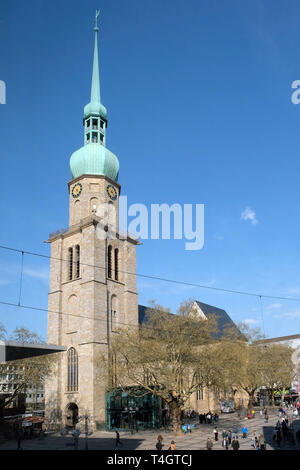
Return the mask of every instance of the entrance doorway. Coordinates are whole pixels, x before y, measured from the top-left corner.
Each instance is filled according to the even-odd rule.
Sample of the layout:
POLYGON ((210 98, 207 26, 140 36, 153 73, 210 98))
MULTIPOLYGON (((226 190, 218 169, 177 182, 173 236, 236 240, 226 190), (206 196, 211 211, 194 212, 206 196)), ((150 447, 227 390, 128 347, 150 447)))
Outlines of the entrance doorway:
POLYGON ((74 403, 69 403, 66 408, 66 427, 70 428, 74 428, 75 427, 77 422, 78 422, 78 406, 74 403))

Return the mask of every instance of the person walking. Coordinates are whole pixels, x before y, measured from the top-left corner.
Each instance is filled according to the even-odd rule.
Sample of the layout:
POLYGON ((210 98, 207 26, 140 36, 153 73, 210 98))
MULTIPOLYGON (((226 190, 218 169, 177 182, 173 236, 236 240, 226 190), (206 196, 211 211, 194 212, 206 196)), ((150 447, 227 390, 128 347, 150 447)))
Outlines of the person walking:
POLYGON ((163 438, 161 434, 159 434, 157 438, 156 449, 158 450, 162 450, 162 449, 164 445, 162 442, 163 440, 163 438))
POLYGON ((228 440, 227 435, 222 439, 222 447, 227 450, 228 450, 229 444, 228 440))
POLYGON ((16 436, 17 446, 17 450, 23 450, 22 446, 21 448, 22 434, 22 430, 19 428, 17 428, 16 431, 16 436))
POLYGON ((120 444, 121 445, 123 446, 123 444, 120 439, 120 435, 118 431, 119 430, 114 431, 116 432, 116 440, 115 444, 117 448, 120 444))
POLYGON ((276 432, 276 441, 279 448, 280 448, 280 445, 282 438, 280 429, 279 428, 276 432))
POLYGON ((234 439, 238 439, 238 429, 236 426, 233 430, 233 435, 234 439))
POLYGON ((234 451, 235 450, 239 450, 240 445, 238 439, 236 438, 234 438, 231 445, 234 451))
POLYGON ((217 441, 218 441, 218 429, 219 428, 215 427, 213 433, 214 431, 214 440, 217 441))
POLYGON ((260 444, 258 438, 259 437, 255 437, 254 444, 254 449, 256 450, 260 450, 260 444))
POLYGON ((257 438, 256 430, 255 429, 252 433, 252 445, 255 449, 255 442, 257 438))
POLYGON ((212 450, 213 446, 213 443, 210 437, 208 437, 206 445, 206 449, 208 450, 212 450))
POLYGON ((243 426, 242 426, 241 430, 242 434, 242 438, 245 439, 247 436, 248 430, 246 425, 245 425, 243 426))
POLYGON ((260 419, 263 419, 263 411, 261 408, 260 413, 260 419))
POLYGON ((231 445, 232 437, 232 431, 230 430, 229 429, 227 433, 227 437, 228 439, 229 445, 231 445))
POLYGON ((168 450, 173 450, 171 451, 176 450, 175 442, 176 441, 172 440, 168 450))
POLYGON ((260 450, 266 450, 266 445, 263 434, 260 434, 259 437, 260 450))

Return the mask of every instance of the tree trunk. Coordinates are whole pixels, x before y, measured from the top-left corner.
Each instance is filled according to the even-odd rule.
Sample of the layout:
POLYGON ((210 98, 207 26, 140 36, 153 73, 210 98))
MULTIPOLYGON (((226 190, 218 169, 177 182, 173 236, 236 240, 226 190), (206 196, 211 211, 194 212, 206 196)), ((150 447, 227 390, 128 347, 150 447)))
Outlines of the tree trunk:
POLYGON ((169 405, 170 417, 172 424, 174 433, 177 435, 182 433, 181 422, 181 409, 177 401, 172 401, 169 405))
POLYGON ((249 397, 248 408, 248 409, 252 409, 253 407, 254 395, 255 391, 253 392, 248 392, 249 397))

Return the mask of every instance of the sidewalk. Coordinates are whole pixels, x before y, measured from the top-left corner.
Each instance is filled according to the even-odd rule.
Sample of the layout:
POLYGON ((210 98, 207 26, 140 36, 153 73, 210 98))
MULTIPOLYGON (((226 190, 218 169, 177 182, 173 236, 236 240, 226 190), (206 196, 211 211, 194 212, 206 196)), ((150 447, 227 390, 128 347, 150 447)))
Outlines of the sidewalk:
MULTIPOLYGON (((155 450, 156 438, 159 433, 163 435, 164 450, 168 450, 171 440, 175 440, 177 450, 206 450, 206 441, 209 436, 214 441, 213 431, 215 424, 208 425, 202 424, 197 426, 193 432, 185 435, 178 436, 174 436, 172 432, 156 431, 142 431, 132 434, 128 432, 120 432, 121 441, 123 445, 118 448, 121 450, 155 450)), ((217 425, 219 432, 219 441, 214 442, 213 450, 222 450, 221 437, 223 429, 228 430, 237 427, 239 431, 240 450, 253 450, 251 436, 254 429, 258 434, 263 433, 267 444, 267 450, 273 450, 278 448, 276 443, 272 441, 273 430, 278 420, 278 415, 273 412, 270 415, 268 423, 263 422, 265 420, 260 418, 258 413, 254 419, 240 419, 236 413, 226 414, 221 414, 217 425), (241 439, 241 426, 246 424, 248 429, 248 435, 246 439, 241 439)), ((74 450, 72 436, 63 437, 59 434, 53 434, 41 439, 36 438, 22 441, 22 448, 25 450, 74 450)), ((115 432, 97 431, 88 438, 88 449, 93 450, 116 450, 115 443, 115 432)), ((12 450, 17 448, 16 441, 12 440, 0 445, 0 451, 8 449, 12 450)), ((282 441, 281 446, 282 450, 300 450, 300 445, 291 446, 288 442, 282 441)), ((82 451, 85 447, 85 439, 83 434, 80 434, 78 449, 82 451)), ((293 422, 295 431, 300 429, 300 418, 293 422)))

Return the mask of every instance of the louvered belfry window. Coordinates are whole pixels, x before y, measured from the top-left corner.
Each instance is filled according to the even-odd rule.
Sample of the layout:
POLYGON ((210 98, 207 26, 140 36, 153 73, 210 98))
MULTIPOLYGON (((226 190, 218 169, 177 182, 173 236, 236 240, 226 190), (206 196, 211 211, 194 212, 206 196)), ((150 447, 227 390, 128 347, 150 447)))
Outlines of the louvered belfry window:
POLYGON ((115 271, 115 280, 118 280, 119 276, 119 272, 118 259, 118 251, 120 250, 116 249, 114 251, 114 255, 115 271))
POLYGON ((112 245, 108 246, 108 251, 107 268, 107 274, 108 278, 112 278, 112 245))
POLYGON ((77 244, 75 248, 76 252, 76 278, 79 278, 80 276, 80 246, 78 245, 77 244))
POLYGON ((69 248, 68 253, 68 279, 71 280, 72 280, 73 276, 73 248, 69 248))

